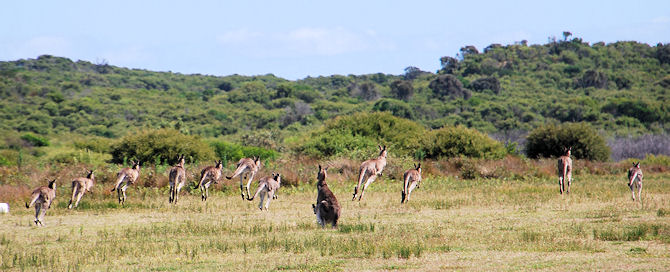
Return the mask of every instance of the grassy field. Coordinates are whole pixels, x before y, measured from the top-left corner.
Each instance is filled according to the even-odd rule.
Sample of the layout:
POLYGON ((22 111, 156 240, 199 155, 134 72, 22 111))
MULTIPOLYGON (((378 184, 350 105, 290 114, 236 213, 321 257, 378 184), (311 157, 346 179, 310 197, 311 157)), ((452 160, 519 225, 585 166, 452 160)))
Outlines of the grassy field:
POLYGON ((645 174, 643 202, 632 202, 623 176, 597 176, 583 175, 575 177, 571 195, 559 195, 555 179, 531 178, 523 181, 500 179, 461 180, 454 177, 425 178, 421 188, 415 190, 409 204, 400 205, 401 182, 384 176, 371 185, 362 202, 352 202, 353 181, 341 182, 332 181, 330 185, 343 207, 339 229, 320 229, 310 208, 317 195, 313 183, 279 189, 279 199, 273 201, 269 211, 258 211, 258 202, 242 201, 236 190, 216 191, 205 204, 200 201, 199 191, 184 192, 177 207, 168 204, 167 189, 130 187, 126 207, 119 207, 105 185, 98 187, 93 195, 85 195, 78 210, 66 210, 70 186, 60 186, 55 206, 49 210, 45 219, 46 228, 32 226, 34 210, 20 207, 20 203, 12 203, 12 214, 0 215, 0 269, 13 271, 26 270, 112 270, 172 271, 177 270, 243 271, 288 270, 322 271, 408 270, 425 271, 452 270, 590 270, 612 271, 621 270, 667 270, 670 265, 670 174, 645 174))

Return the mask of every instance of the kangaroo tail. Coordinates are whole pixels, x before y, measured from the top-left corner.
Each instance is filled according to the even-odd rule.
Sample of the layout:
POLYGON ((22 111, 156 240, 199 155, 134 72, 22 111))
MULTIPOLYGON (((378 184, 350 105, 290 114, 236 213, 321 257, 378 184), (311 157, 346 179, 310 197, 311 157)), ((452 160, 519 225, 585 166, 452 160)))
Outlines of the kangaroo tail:
POLYGON ((115 184, 111 191, 113 192, 119 185, 120 184, 122 183, 126 176, 125 174, 121 173, 120 172, 117 176, 117 179, 115 184))
POLYGON ((30 203, 26 203, 26 208, 29 208, 36 202, 40 195, 40 193, 34 193, 31 195, 31 199, 30 203))
POLYGON ((226 176, 226 178, 230 180, 231 179, 236 177, 240 175, 247 167, 246 165, 242 165, 244 166, 239 166, 235 171, 232 176, 226 176))
POLYGON ((260 184, 258 188, 253 197, 249 198, 246 199, 250 201, 254 200, 254 198, 258 196, 258 195, 266 185, 267 184, 264 183, 260 184))
POLYGON ((408 192, 408 188, 410 181, 411 176, 408 174, 407 173, 404 177, 404 182, 403 193, 407 194, 408 192))
POLYGON ((366 170, 363 168, 361 168, 359 174, 358 179, 358 183, 356 188, 360 189, 360 187, 362 184, 363 180, 365 176, 366 170))
POLYGON ((569 164, 565 163, 564 162, 563 171, 561 175, 563 178, 564 181, 567 175, 568 169, 568 165, 569 164))
POLYGON ((72 203, 74 203, 76 197, 77 189, 76 184, 78 182, 74 181, 72 183, 72 194, 70 202, 68 206, 68 208, 71 208, 72 203))
POLYGON ((633 174, 631 175, 633 176, 629 175, 629 184, 627 185, 632 186, 634 181, 636 180, 638 174, 637 172, 633 174))

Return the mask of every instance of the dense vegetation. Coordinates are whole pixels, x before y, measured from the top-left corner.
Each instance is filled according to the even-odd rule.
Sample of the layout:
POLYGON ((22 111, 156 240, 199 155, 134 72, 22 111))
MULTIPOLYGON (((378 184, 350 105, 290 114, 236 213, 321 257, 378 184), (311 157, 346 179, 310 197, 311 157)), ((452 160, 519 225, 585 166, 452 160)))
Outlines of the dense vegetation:
MULTIPOLYGON (((440 57, 442 68, 435 73, 423 71, 415 67, 407 67, 402 75, 379 74, 318 77, 289 81, 272 75, 252 76, 233 75, 224 77, 126 69, 102 63, 97 64, 46 55, 34 59, 0 62, 0 129, 5 139, 0 142, 0 163, 9 164, 26 155, 40 155, 38 145, 56 141, 88 143, 105 152, 110 152, 108 145, 139 129, 171 128, 185 134, 243 146, 251 146, 282 152, 294 150, 331 155, 356 148, 328 147, 335 150, 321 150, 316 139, 309 139, 309 135, 338 143, 348 136, 359 147, 375 146, 380 139, 402 153, 417 157, 442 157, 433 146, 414 153, 417 141, 385 138, 360 138, 361 134, 332 135, 318 134, 319 130, 331 128, 344 121, 332 118, 356 113, 382 111, 410 120, 394 125, 431 130, 460 126, 478 130, 506 143, 523 140, 523 135, 542 125, 569 122, 586 122, 605 138, 669 133, 670 112, 667 104, 670 86, 670 45, 650 45, 634 42, 599 43, 589 44, 578 38, 570 39, 553 40, 541 45, 529 45, 524 41, 509 45, 491 44, 481 52, 473 46, 464 46, 456 57, 440 57), (293 143, 304 141, 307 145, 293 143)), ((425 135, 444 135, 437 131, 425 135)))

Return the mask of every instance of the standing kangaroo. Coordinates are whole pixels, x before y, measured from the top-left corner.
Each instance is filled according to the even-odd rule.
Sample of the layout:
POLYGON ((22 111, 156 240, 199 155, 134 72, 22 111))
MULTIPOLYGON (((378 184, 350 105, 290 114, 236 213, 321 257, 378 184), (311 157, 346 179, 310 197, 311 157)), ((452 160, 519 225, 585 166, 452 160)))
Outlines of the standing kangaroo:
POLYGON ((68 205, 68 209, 76 208, 82 197, 86 191, 90 192, 94 184, 95 179, 94 174, 94 170, 90 170, 85 178, 81 177, 75 178, 72 182, 72 196, 70 201, 68 205), (74 207, 73 205, 74 202, 74 207))
POLYGON ((209 195, 208 190, 209 186, 213 183, 217 183, 221 176, 222 166, 222 162, 219 160, 215 162, 215 166, 210 166, 206 167, 201 171, 201 175, 200 180, 197 186, 201 191, 201 200, 206 201, 209 195))
POLYGON ((316 204, 312 204, 312 208, 319 224, 323 227, 329 222, 333 228, 337 228, 337 222, 340 216, 341 207, 335 196, 329 188, 326 182, 328 167, 322 168, 320 164, 317 176, 317 188, 318 192, 317 197, 316 204))
POLYGON ((358 179, 358 183, 354 191, 352 201, 355 200, 360 188, 363 183, 363 180, 367 180, 364 185, 360 193, 359 198, 359 202, 361 200, 367 187, 375 180, 377 176, 381 176, 383 170, 386 165, 387 161, 386 162, 387 151, 386 146, 383 147, 379 145, 380 152, 378 158, 368 160, 363 162, 360 167, 358 179))
POLYGON ((251 201, 260 194, 259 209, 263 210, 263 203, 266 196, 267 196, 267 200, 265 204, 265 210, 268 210, 270 203, 272 199, 276 198, 276 192, 280 186, 281 182, 281 178, 280 174, 273 173, 271 177, 265 177, 260 179, 258 188, 255 193, 253 197, 246 199, 251 201))
POLYGON ((51 206, 52 203, 56 196, 56 179, 49 182, 48 186, 42 186, 34 189, 31 195, 31 199, 30 204, 26 203, 26 208, 30 208, 30 206, 35 205, 35 218, 34 223, 37 225, 44 225, 42 220, 47 211, 51 206))
POLYGON ((414 169, 407 170, 403 175, 404 185, 402 193, 402 197, 401 202, 402 203, 408 202, 410 198, 410 195, 414 188, 419 188, 422 177, 421 163, 417 164, 419 165, 414 164, 414 169))
POLYGON ((637 186, 638 190, 638 200, 639 198, 641 201, 641 196, 642 186, 643 175, 642 171, 640 167, 640 162, 636 162, 638 163, 633 163, 633 167, 630 168, 628 172, 628 186, 630 187, 632 195, 632 200, 635 201, 635 189, 637 186))
POLYGON ((559 187, 561 195, 564 191, 568 194, 570 193, 570 189, 572 178, 572 159, 570 158, 571 154, 571 147, 564 149, 564 155, 558 158, 558 171, 559 187), (566 191, 565 189, 565 183, 566 179, 568 184, 566 191))
POLYGON ((121 169, 117 175, 116 185, 111 189, 112 193, 115 189, 117 192, 118 200, 121 205, 125 205, 126 195, 126 190, 128 186, 134 184, 138 178, 140 174, 140 162, 138 161, 136 162, 132 161, 130 162, 134 165, 130 168, 125 168, 121 169))
POLYGON ((169 174, 169 181, 170 191, 169 202, 176 204, 178 199, 179 193, 181 189, 186 183, 186 176, 184 166, 185 160, 184 155, 180 155, 178 160, 178 164, 171 168, 169 174))
POLYGON ((248 199, 250 195, 249 187, 256 173, 260 170, 261 166, 260 158, 255 157, 253 158, 243 158, 238 162, 237 167, 235 171, 232 176, 225 176, 229 180, 238 176, 240 176, 240 187, 242 199, 245 199, 244 188, 246 188, 247 198, 248 199), (243 186, 244 175, 249 177, 247 181, 246 186, 243 186))

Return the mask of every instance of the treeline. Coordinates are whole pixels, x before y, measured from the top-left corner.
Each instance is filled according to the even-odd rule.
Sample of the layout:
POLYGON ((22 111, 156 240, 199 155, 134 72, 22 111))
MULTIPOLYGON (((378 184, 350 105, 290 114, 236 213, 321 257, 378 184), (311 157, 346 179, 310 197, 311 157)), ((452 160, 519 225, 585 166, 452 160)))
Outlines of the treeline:
MULTIPOLYGON (((141 128, 148 129, 172 128, 184 134, 224 140, 281 152, 292 148, 298 139, 313 145, 299 147, 306 152, 337 152, 320 150, 314 139, 329 136, 315 133, 322 126, 337 126, 340 121, 328 121, 336 117, 365 112, 388 112, 411 121, 429 134, 440 134, 436 130, 461 126, 494 135, 523 135, 544 124, 585 123, 604 136, 610 137, 668 133, 670 117, 668 93, 670 86, 670 45, 650 45, 634 42, 599 43, 589 44, 567 34, 562 41, 554 39, 543 45, 529 45, 524 41, 508 45, 493 44, 481 50, 465 45, 455 57, 440 57, 441 69, 435 72, 422 71, 415 67, 407 67, 404 74, 337 75, 289 81, 270 74, 259 76, 222 76, 192 75, 121 68, 104 63, 95 63, 45 55, 34 59, 0 62, 0 130, 6 138, 0 148, 7 149, 17 145, 18 139, 29 133, 38 137, 54 138, 60 135, 74 135, 86 140, 118 139, 141 128)), ((426 149, 412 155, 426 157, 438 151, 426 149)), ((518 139, 500 139, 504 142, 518 139)))

